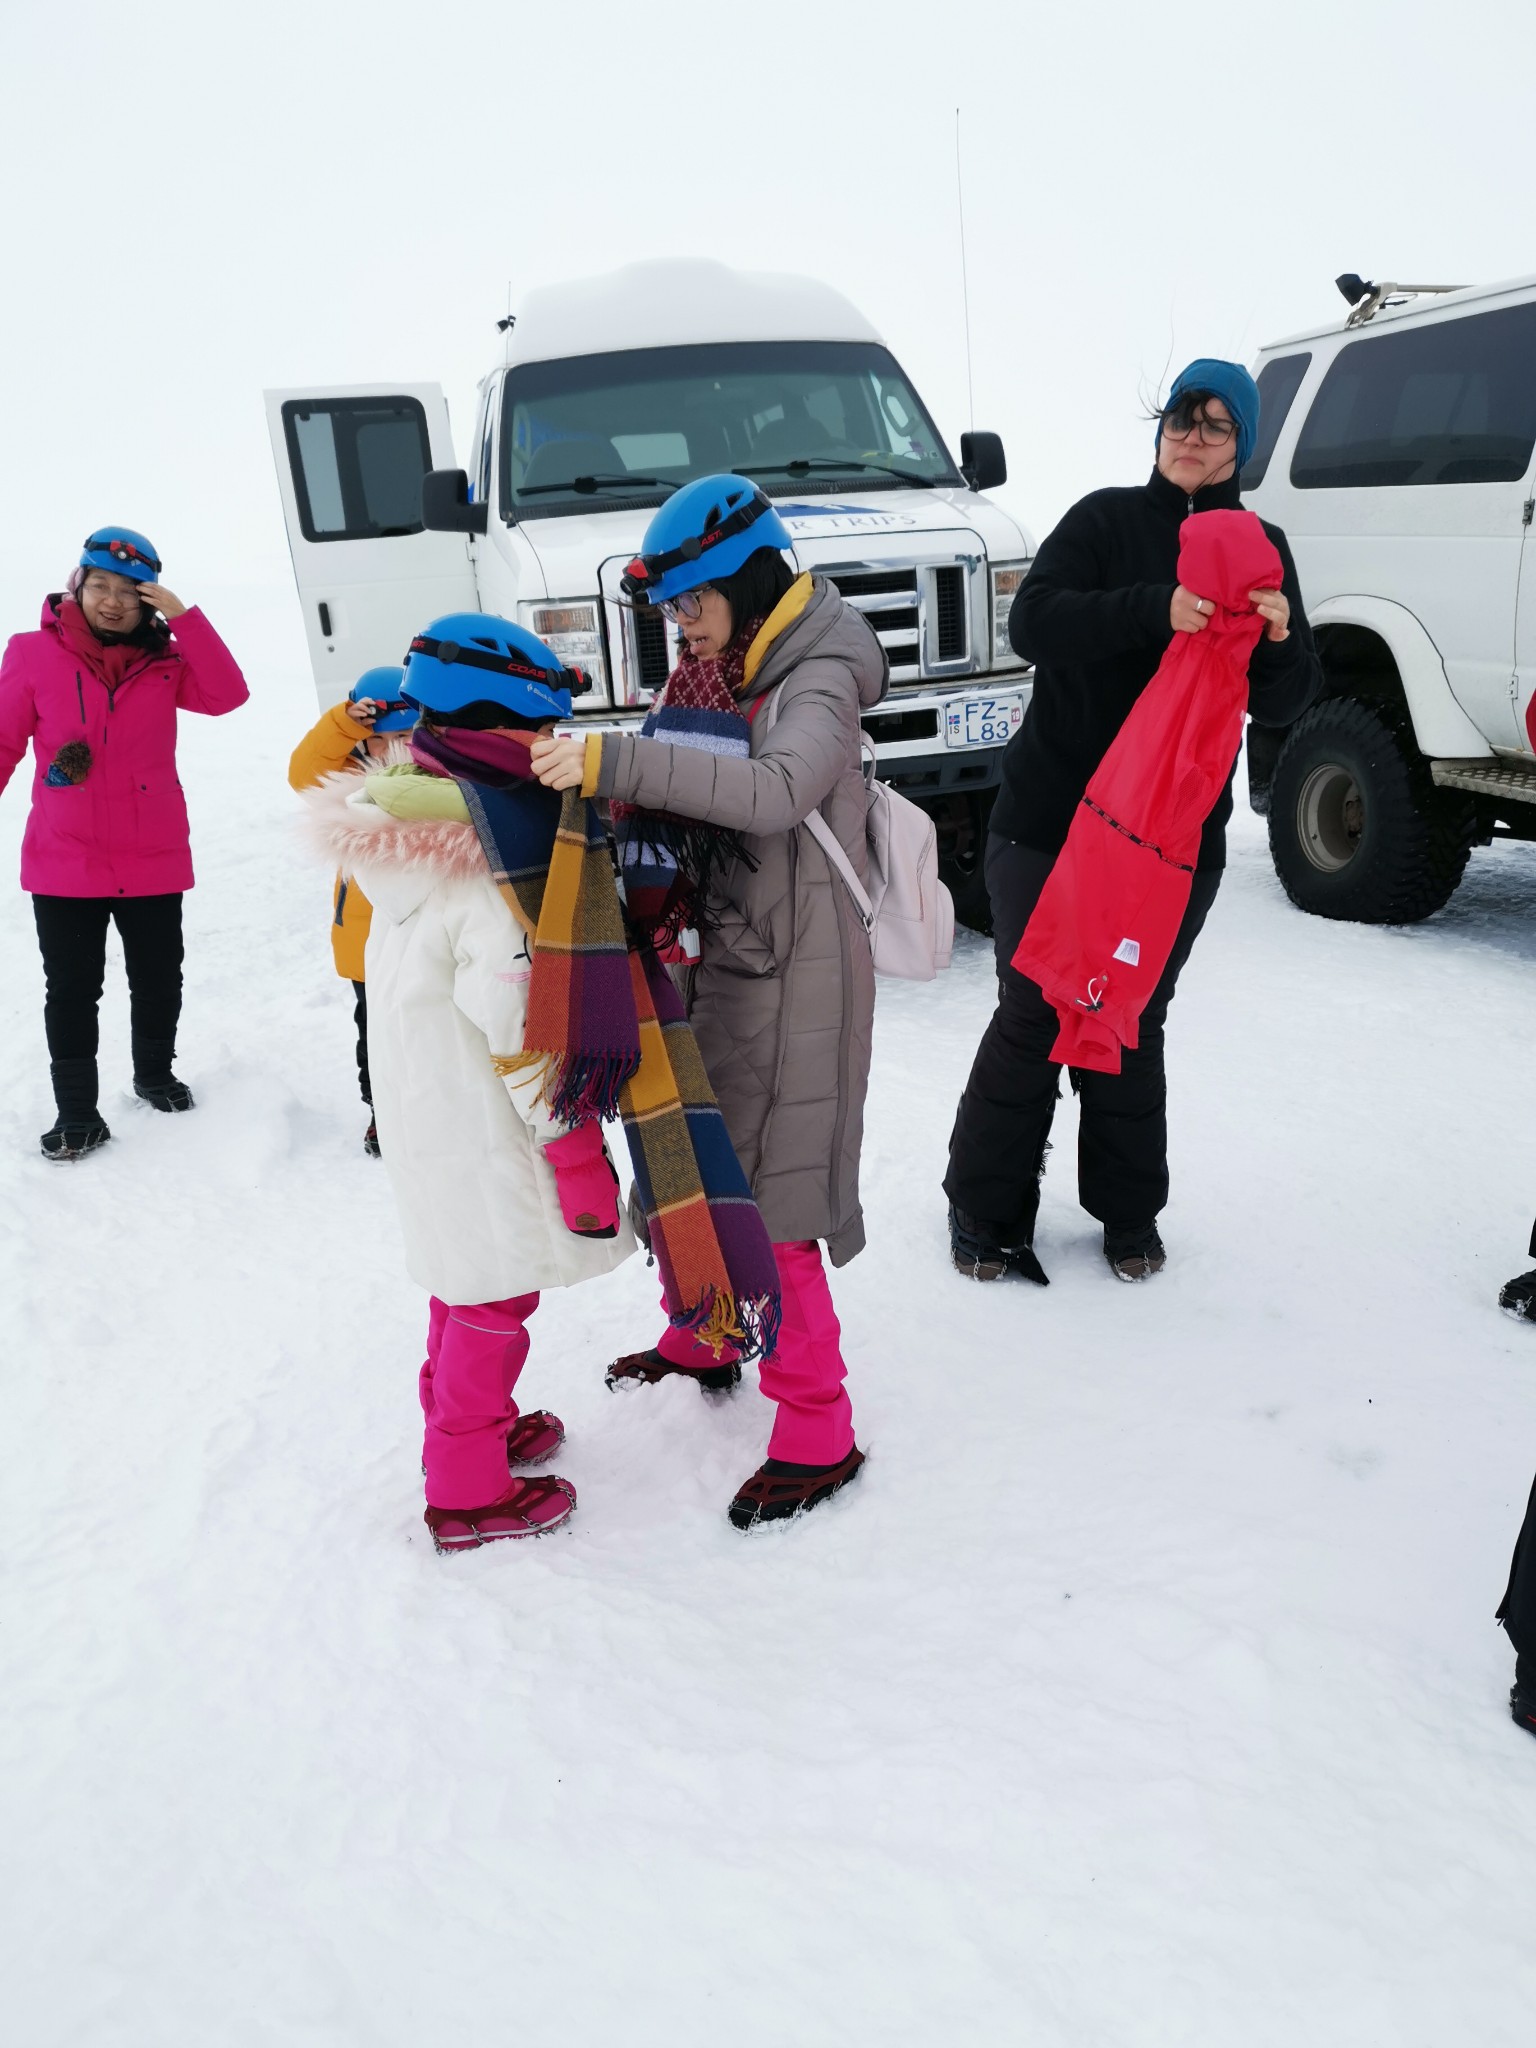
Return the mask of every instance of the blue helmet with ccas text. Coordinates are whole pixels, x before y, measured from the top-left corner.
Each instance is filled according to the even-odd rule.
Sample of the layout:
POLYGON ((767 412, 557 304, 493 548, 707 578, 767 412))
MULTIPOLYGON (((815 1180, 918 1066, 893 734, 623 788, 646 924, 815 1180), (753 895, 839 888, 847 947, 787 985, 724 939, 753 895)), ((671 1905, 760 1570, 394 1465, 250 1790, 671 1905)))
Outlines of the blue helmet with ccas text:
POLYGON ((719 472, 682 485, 654 514, 645 532, 641 551, 620 578, 623 595, 635 605, 655 605, 734 573, 759 549, 792 550, 792 539, 767 495, 746 476, 719 472))
POLYGON ((383 665, 367 669, 348 693, 349 704, 366 697, 381 707, 372 729, 376 735, 410 730, 418 724, 419 714, 415 706, 405 700, 402 693, 404 671, 402 667, 383 665))
POLYGON ((93 530, 85 542, 80 560, 81 569, 94 568, 122 575, 140 583, 157 581, 163 565, 145 536, 125 527, 105 526, 93 530))
POLYGON ((582 670, 565 668, 547 646, 530 631, 492 614, 451 614, 435 620, 412 639, 405 661, 402 694, 407 703, 444 719, 474 703, 487 702, 506 708, 510 723, 535 724, 571 716, 571 693, 588 687, 582 670))

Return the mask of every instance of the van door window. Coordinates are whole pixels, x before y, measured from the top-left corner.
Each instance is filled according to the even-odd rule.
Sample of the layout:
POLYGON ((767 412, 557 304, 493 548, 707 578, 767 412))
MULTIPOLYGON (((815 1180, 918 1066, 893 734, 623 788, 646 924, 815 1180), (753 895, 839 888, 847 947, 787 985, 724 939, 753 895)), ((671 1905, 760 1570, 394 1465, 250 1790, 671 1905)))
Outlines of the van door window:
POLYGON ((1260 424, 1254 450, 1240 477, 1240 488, 1245 491, 1254 489, 1262 482, 1280 434, 1312 358, 1309 351, 1299 354, 1274 358, 1263 365, 1257 379, 1260 402, 1260 424))
POLYGON ((1517 481, 1527 473, 1536 439, 1536 303, 1408 327, 1346 344, 1331 364, 1302 427, 1291 467, 1291 481, 1297 488, 1390 487, 1517 481))
POLYGON ((377 399, 335 399, 286 402, 281 411, 303 536, 317 542, 398 536, 421 532, 421 482, 432 463, 425 411, 418 400, 402 396, 377 399))

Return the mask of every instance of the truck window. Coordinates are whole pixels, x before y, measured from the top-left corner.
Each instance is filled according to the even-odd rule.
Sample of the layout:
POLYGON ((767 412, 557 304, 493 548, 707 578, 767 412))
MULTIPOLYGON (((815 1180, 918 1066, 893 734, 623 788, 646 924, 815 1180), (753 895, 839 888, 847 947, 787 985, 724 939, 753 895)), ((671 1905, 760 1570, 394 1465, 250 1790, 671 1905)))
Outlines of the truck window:
POLYGON ((377 399, 338 399, 288 401, 281 412, 302 531, 307 540, 320 542, 396 536, 421 532, 421 482, 431 465, 429 434, 424 409, 416 399, 402 396, 377 399))
POLYGON ((963 484, 937 429, 888 351, 872 343, 776 342, 690 345, 532 362, 509 369, 504 384, 501 478, 503 506, 519 520, 602 506, 656 504, 688 478, 714 470, 741 470, 776 495, 963 484))
POLYGON ((1245 491, 1256 488, 1263 480, 1279 436, 1312 359, 1310 351, 1299 354, 1275 358, 1262 365, 1257 380, 1260 402, 1260 426, 1253 454, 1240 475, 1240 488, 1245 491))
POLYGON ((1291 466, 1291 482, 1299 488, 1381 487, 1515 481, 1525 476, 1536 440, 1536 303, 1447 319, 1360 339, 1343 347, 1327 371, 1302 428, 1291 466))

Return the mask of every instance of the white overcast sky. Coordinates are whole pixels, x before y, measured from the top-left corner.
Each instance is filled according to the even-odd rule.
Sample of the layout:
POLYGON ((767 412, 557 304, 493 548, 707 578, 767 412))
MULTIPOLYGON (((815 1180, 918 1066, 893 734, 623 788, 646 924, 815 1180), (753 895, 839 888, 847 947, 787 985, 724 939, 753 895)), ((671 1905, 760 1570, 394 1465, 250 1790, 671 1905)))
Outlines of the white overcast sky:
POLYGON ((494 360, 507 292, 654 254, 713 255, 742 266, 816 273, 847 292, 880 327, 955 445, 968 417, 955 169, 954 109, 961 108, 976 423, 1003 433, 1011 475, 1002 497, 1040 536, 1083 490, 1142 476, 1151 455, 1142 397, 1193 354, 1251 356, 1263 341, 1340 312, 1335 273, 1474 283, 1536 272, 1536 7, 1528 0, 1293 0, 1286 5, 1227 0, 827 0, 697 5, 651 0, 334 0, 124 4, 12 0, 0 10, 0 215, 7 308, 0 332, 7 479, 0 589, 4 631, 30 625, 94 522, 120 519, 150 534, 182 596, 239 581, 292 591, 259 394, 265 385, 436 378, 447 386, 461 453, 475 381, 494 360))

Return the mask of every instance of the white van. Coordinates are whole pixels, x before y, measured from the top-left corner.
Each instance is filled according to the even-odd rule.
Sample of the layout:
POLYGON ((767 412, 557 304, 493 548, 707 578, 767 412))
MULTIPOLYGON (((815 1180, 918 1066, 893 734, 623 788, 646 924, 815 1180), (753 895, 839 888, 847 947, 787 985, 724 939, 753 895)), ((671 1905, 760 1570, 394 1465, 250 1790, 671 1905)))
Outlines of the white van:
POLYGON ((618 584, 654 508, 690 476, 732 468, 754 478, 776 502, 803 565, 825 573, 868 618, 889 653, 892 693, 865 721, 884 777, 934 814, 959 914, 985 922, 981 855, 1004 748, 1022 721, 1031 677, 1007 644, 1008 611, 1034 551, 1031 537, 983 494, 1007 479, 1002 445, 994 434, 963 434, 957 465, 913 386, 872 325, 838 292, 805 278, 736 272, 716 262, 644 262, 600 278, 534 291, 506 329, 502 361, 481 380, 466 470, 456 468, 445 399, 439 385, 391 384, 267 392, 267 416, 314 673, 322 704, 339 700, 368 665, 400 661, 411 635, 436 614, 479 609, 519 620, 593 681, 575 714, 607 723, 639 722, 676 655, 661 618, 620 606, 618 584))
POLYGON ((1327 680, 1325 697, 1285 731, 1249 727, 1249 781, 1254 808, 1268 812, 1272 856, 1285 889, 1304 910, 1372 922, 1410 922, 1441 908, 1458 884, 1472 847, 1498 837, 1536 839, 1536 465, 1536 278, 1468 290, 1370 284, 1353 274, 1336 282, 1353 309, 1344 320, 1265 347, 1255 369, 1263 402, 1258 445, 1241 478, 1246 504, 1287 531, 1327 680))

